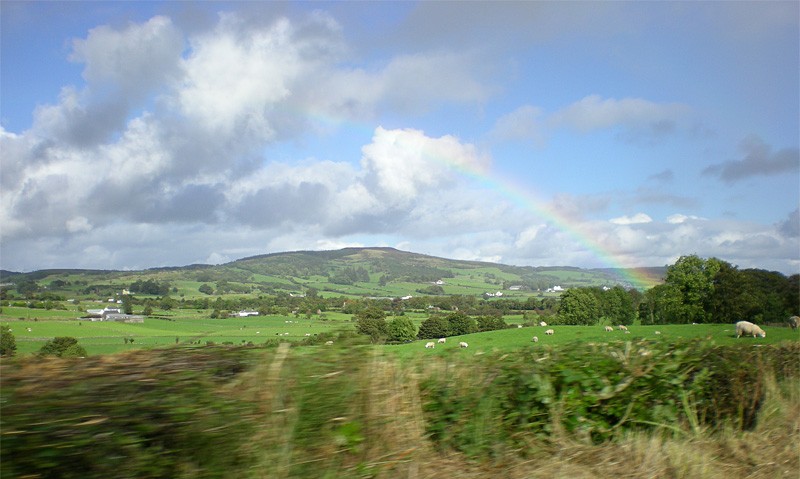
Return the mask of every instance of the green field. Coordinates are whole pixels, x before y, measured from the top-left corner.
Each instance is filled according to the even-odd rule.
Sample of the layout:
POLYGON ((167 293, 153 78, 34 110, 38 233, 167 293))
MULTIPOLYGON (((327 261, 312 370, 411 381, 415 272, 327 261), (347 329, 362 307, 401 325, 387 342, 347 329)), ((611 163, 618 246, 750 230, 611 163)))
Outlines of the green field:
POLYGON ((180 316, 160 318, 146 318, 143 324, 81 320, 1 320, 0 324, 9 326, 16 339, 18 355, 37 352, 46 341, 59 336, 75 337, 90 355, 111 353, 136 349, 192 344, 199 342, 204 346, 206 342, 244 344, 251 342, 259 346, 272 338, 290 341, 299 341, 310 335, 346 328, 352 329, 352 324, 344 321, 328 321, 280 316, 265 316, 241 318, 209 319, 206 311, 204 318, 198 314, 192 317, 182 310, 180 316))
MULTIPOLYGON (((314 335, 354 329, 350 314, 329 313, 311 318, 273 315, 242 318, 209 319, 207 310, 180 310, 174 313, 162 312, 156 317, 147 317, 141 325, 76 319, 78 311, 34 310, 23 308, 5 308, 0 323, 10 327, 16 339, 18 354, 29 354, 37 352, 46 341, 59 336, 75 337, 90 355, 106 354, 136 349, 198 344, 204 346, 207 342, 262 345, 276 340, 296 342, 314 335)), ((724 324, 640 326, 629 326, 630 334, 621 331, 605 332, 602 326, 582 326, 514 327, 522 323, 522 317, 517 315, 504 317, 513 328, 448 338, 446 343, 437 345, 434 349, 424 349, 427 339, 405 344, 383 346, 388 351, 402 356, 464 354, 472 355, 500 351, 512 351, 529 347, 542 348, 580 342, 626 341, 643 338, 655 341, 696 338, 707 338, 715 344, 772 344, 787 340, 800 340, 800 333, 785 327, 766 327, 767 338, 735 338, 734 325, 724 324), (461 341, 468 342, 468 349, 458 348, 461 341), (545 331, 552 328, 556 333, 551 336, 545 335, 545 331), (539 342, 532 343, 533 336, 538 336, 539 342)), ((407 314, 417 326, 428 317, 423 313, 407 314)))

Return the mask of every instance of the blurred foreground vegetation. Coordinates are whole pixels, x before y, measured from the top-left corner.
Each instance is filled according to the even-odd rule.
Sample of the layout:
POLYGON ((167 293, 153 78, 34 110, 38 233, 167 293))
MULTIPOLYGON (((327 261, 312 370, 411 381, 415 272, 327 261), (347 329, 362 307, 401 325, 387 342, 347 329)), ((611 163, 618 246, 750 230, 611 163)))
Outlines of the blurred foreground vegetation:
POLYGON ((795 477, 800 465, 795 442, 800 428, 800 345, 796 340, 774 345, 721 346, 702 340, 667 342, 637 340, 534 348, 508 353, 454 354, 400 359, 372 345, 343 344, 291 349, 286 343, 270 349, 239 347, 169 348, 83 358, 26 357, 3 359, 0 365, 0 476, 54 478, 435 477, 795 477))

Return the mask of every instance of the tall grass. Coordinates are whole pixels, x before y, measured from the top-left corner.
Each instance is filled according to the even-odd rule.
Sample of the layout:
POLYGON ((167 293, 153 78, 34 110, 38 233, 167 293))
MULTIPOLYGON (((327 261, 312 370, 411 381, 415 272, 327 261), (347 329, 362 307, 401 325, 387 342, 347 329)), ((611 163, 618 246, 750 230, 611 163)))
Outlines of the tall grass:
POLYGON ((795 477, 800 464, 796 446, 800 425, 800 373, 796 367, 800 347, 795 341, 761 348, 737 348, 693 341, 669 345, 633 342, 466 356, 399 358, 375 347, 351 344, 296 349, 283 344, 271 349, 206 348, 141 351, 81 360, 23 358, 0 363, 0 448, 2 477, 112 477, 361 478, 428 478, 475 477, 540 478, 609 477, 696 478, 795 477))

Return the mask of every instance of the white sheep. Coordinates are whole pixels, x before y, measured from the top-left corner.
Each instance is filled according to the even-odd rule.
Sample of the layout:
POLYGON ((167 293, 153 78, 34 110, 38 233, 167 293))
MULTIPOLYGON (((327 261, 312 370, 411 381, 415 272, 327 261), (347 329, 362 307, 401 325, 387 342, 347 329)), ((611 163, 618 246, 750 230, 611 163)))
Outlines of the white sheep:
POLYGON ((611 326, 605 326, 604 330, 607 332, 613 332, 613 327, 611 326))
POLYGON ((542 321, 538 324, 542 327, 546 327, 547 325, 547 323, 543 321, 542 321))
POLYGON ((325 344, 326 345, 333 345, 333 341, 329 340, 330 341, 326 341, 325 344))
POLYGON ((426 349, 431 349, 435 348, 435 343, 431 341, 426 343, 425 346, 426 349))
POLYGON ((532 338, 532 342, 537 343, 539 339, 537 338, 539 337, 535 336, 532 338))
POLYGON ((442 344, 446 343, 446 338, 439 338, 437 342, 438 344, 442 344))
POLYGON ((460 342, 459 345, 460 348, 466 348, 468 347, 468 343, 464 342, 460 342))
POLYGON ((545 334, 548 335, 552 335, 554 334, 554 330, 553 329, 549 329, 545 331, 545 334))
POLYGON ((656 336, 657 335, 659 335, 662 333, 659 331, 655 331, 656 336))
POLYGON ((619 325, 618 328, 620 330, 624 331, 628 331, 628 328, 627 327, 623 325, 619 325))
POLYGON ((517 324, 517 328, 519 329, 523 327, 523 325, 521 324, 517 324))
POLYGON ((740 321, 736 323, 736 331, 737 339, 743 335, 751 335, 755 338, 756 337, 760 337, 764 338, 766 335, 765 331, 759 327, 759 326, 747 321, 740 321))

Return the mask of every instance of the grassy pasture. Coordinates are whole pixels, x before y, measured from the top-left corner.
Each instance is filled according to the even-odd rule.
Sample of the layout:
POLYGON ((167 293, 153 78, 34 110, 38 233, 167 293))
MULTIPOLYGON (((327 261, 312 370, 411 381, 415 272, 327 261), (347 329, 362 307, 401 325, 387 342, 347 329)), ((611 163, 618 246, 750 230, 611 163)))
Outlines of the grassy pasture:
MULTIPOLYGON (((19 355, 34 353, 48 340, 58 336, 76 337, 90 355, 105 354, 137 349, 171 346, 177 342, 184 345, 199 342, 203 346, 207 342, 240 344, 250 342, 258 346, 268 340, 301 341, 306 335, 355 328, 349 314, 325 312, 324 319, 315 315, 311 318, 275 315, 241 318, 210 319, 208 310, 181 310, 173 312, 160 312, 157 317, 146 318, 143 324, 130 324, 114 322, 95 322, 77 319, 79 312, 5 307, 0 322, 11 327, 16 338, 19 355), (135 341, 126 343, 131 337, 135 341)), ((716 344, 772 344, 787 340, 800 340, 800 333, 785 327, 767 327, 767 338, 735 338, 734 325, 724 324, 692 325, 629 326, 630 335, 618 330, 606 333, 602 326, 573 326, 523 327, 448 338, 446 343, 431 350, 424 349, 425 340, 399 345, 387 345, 384 349, 393 354, 409 357, 425 354, 440 356, 454 354, 474 355, 499 351, 511 351, 532 347, 541 348, 566 344, 617 341, 644 338, 654 341, 668 341, 676 339, 708 338, 716 344), (458 344, 463 340, 470 345, 466 350, 460 350, 458 344), (556 330, 553 336, 544 335, 549 328, 556 330), (536 344, 531 341, 534 335, 540 339, 536 344)), ((423 312, 406 314, 418 326, 428 317, 423 312)), ((517 315, 504 318, 508 324, 515 325, 522 323, 522 317, 517 315)))
POLYGON ((181 310, 181 315, 167 318, 146 318, 143 324, 134 324, 80 320, 1 320, 0 324, 9 326, 15 336, 18 354, 28 354, 37 352, 46 341, 58 336, 74 336, 90 355, 105 354, 137 349, 169 346, 178 343, 185 345, 199 341, 204 346, 208 340, 217 343, 230 342, 237 344, 252 342, 257 345, 276 338, 289 341, 298 341, 304 339, 306 334, 316 334, 352 327, 352 323, 341 321, 329 321, 281 316, 264 316, 241 318, 212 319, 195 314, 190 316, 181 310), (132 344, 124 341, 130 338, 134 339, 132 344))
MULTIPOLYGON (((420 354, 442 356, 454 354, 465 354, 472 355, 503 351, 512 351, 530 347, 541 348, 581 343, 597 343, 615 341, 627 341, 644 338, 654 341, 669 341, 679 339, 707 338, 715 344, 722 345, 734 344, 751 345, 776 344, 788 340, 800 340, 800 332, 784 327, 765 328, 767 332, 767 338, 736 338, 734 325, 722 324, 695 325, 629 326, 630 335, 616 329, 612 332, 605 332, 603 326, 560 326, 511 328, 503 330, 470 334, 447 338, 446 344, 437 344, 434 349, 424 349, 428 339, 401 345, 387 346, 388 349, 402 356, 414 356, 420 354), (545 335, 545 330, 553 328, 555 335, 549 336, 545 335), (458 344, 463 341, 470 346, 466 349, 460 349, 458 344), (532 342, 534 335, 540 340, 536 343, 532 342)), ((513 319, 507 320, 511 324, 513 319)))

